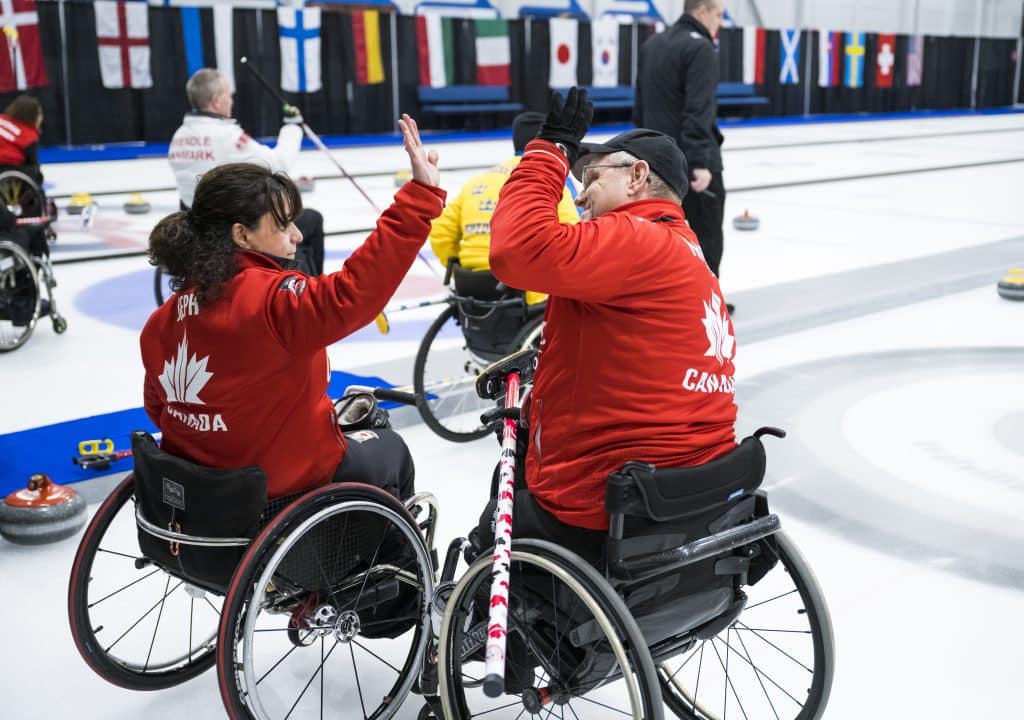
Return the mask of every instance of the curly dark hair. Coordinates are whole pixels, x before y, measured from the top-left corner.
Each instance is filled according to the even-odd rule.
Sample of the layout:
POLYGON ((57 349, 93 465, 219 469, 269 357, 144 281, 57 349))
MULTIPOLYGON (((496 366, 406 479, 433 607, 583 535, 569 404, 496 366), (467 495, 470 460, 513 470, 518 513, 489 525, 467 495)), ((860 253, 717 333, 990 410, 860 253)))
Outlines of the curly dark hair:
POLYGON ((216 167, 203 175, 196 189, 192 208, 188 211, 176 212, 162 219, 151 232, 149 239, 149 256, 151 265, 163 267, 172 278, 171 287, 176 292, 186 288, 193 289, 198 303, 203 305, 220 297, 224 286, 238 271, 237 256, 241 250, 232 239, 232 227, 236 222, 251 230, 256 229, 264 215, 270 213, 279 227, 287 227, 302 211, 301 196, 294 183, 283 173, 274 173, 263 166, 245 163, 233 163, 216 167))

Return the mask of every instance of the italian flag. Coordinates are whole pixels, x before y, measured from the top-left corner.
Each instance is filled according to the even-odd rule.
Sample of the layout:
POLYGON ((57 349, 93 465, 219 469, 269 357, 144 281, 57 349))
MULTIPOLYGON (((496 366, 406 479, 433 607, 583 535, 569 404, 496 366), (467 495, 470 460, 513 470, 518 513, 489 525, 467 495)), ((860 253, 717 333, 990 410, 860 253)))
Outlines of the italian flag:
POLYGON ((507 29, 507 21, 500 19, 478 19, 474 21, 476 58, 476 79, 478 85, 505 86, 510 85, 510 44, 507 29))
POLYGON ((419 85, 433 87, 443 87, 451 84, 455 77, 454 54, 454 43, 452 19, 431 13, 416 16, 418 54, 419 60, 419 85))

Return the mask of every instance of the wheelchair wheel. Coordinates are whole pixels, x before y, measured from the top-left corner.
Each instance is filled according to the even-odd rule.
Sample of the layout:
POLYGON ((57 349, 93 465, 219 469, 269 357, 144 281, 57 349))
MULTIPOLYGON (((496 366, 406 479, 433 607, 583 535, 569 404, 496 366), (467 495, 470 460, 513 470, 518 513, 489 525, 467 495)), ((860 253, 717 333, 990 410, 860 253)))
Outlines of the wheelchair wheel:
POLYGON ((81 655, 95 672, 113 684, 133 690, 159 690, 187 681, 211 667, 215 660, 215 641, 222 600, 165 572, 145 558, 139 548, 132 477, 128 476, 102 504, 85 531, 74 560, 69 584, 68 609, 73 640, 81 655))
POLYGON ((527 321, 527 322, 517 335, 512 344, 514 351, 529 349, 539 349, 540 347, 544 326, 544 322, 543 313, 527 321))
POLYGON ((374 487, 353 483, 327 485, 298 498, 278 515, 251 545, 232 578, 219 628, 218 677, 223 702, 230 718, 274 718, 323 717, 325 710, 377 720, 392 717, 407 696, 419 671, 430 634, 426 599, 432 595, 434 579, 430 556, 414 520, 397 499, 374 487))
POLYGON ((6 240, 0 240, 0 352, 12 351, 24 344, 32 334, 40 311, 41 297, 38 274, 34 262, 21 246, 6 240))
POLYGON ((479 398, 475 389, 476 378, 488 362, 469 351, 459 325, 457 308, 450 304, 438 317, 427 330, 415 358, 413 379, 417 408, 426 425, 442 438, 454 442, 467 442, 484 437, 489 432, 480 420, 481 413, 494 405, 489 401, 479 398))
POLYGON ((537 539, 514 540, 511 560, 504 696, 489 698, 483 692, 484 656, 493 561, 488 552, 472 564, 453 590, 441 625, 438 663, 439 687, 445 719, 456 720, 481 716, 504 717, 625 717, 661 720, 663 710, 655 667, 636 623, 606 580, 581 558, 560 547, 537 539))
POLYGON ((23 172, 15 170, 0 171, 0 200, 17 218, 28 217, 41 217, 48 214, 48 210, 45 195, 38 184, 33 179, 23 172))
POLYGON ((686 720, 727 720, 731 718, 785 720, 810 720, 822 717, 830 692, 834 667, 834 647, 830 616, 814 574, 793 543, 782 531, 773 536, 780 560, 771 571, 755 585, 744 588, 749 600, 738 618, 711 638, 699 640, 682 654, 660 663, 659 668, 664 702, 678 718, 686 720))

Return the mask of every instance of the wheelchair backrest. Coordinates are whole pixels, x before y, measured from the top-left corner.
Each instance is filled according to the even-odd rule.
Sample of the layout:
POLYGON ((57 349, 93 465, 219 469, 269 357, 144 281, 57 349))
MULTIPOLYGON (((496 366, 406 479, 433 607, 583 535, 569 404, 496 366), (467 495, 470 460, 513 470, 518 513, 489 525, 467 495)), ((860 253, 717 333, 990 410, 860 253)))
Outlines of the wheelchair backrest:
MULTIPOLYGON (((260 528, 262 511, 267 503, 267 481, 264 472, 257 466, 235 469, 218 469, 201 466, 165 452, 158 447, 150 434, 136 431, 132 436, 134 488, 140 514, 150 523, 160 528, 199 538, 254 538, 260 528)), ((173 573, 198 585, 220 589, 225 587, 245 547, 214 548, 173 543, 158 538, 140 527, 139 534, 140 547, 148 558, 173 573)))
POLYGON ((504 287, 499 288, 499 282, 490 271, 478 271, 468 270, 456 265, 453 269, 453 275, 455 291, 457 295, 484 301, 492 301, 523 296, 522 291, 504 287))

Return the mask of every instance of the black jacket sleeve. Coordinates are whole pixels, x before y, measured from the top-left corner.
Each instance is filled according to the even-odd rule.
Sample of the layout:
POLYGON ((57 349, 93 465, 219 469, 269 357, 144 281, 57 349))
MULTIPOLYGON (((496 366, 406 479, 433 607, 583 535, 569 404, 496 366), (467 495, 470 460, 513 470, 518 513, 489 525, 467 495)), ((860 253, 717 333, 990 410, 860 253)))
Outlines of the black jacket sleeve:
POLYGON ((684 75, 682 79, 685 89, 685 106, 682 113, 683 120, 680 132, 679 144, 685 155, 690 169, 709 167, 709 159, 719 144, 713 130, 716 116, 717 70, 715 51, 710 43, 691 43, 682 50, 686 55, 683 59, 684 75))

